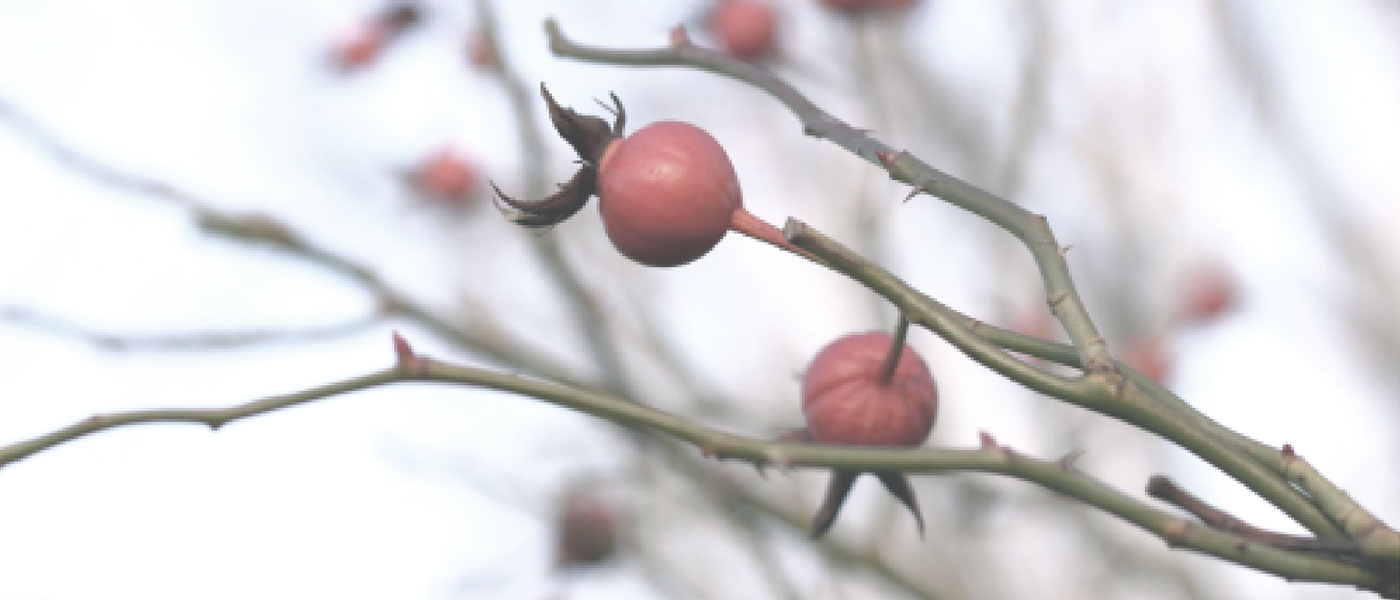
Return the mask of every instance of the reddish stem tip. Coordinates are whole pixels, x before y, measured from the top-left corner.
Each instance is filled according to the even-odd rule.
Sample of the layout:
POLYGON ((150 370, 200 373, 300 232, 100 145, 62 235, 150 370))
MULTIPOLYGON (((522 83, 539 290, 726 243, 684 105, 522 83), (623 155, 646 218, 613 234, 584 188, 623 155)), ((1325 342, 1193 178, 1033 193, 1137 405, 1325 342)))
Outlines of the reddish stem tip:
POLYGON ((413 362, 417 357, 411 346, 396 329, 392 334, 392 341, 396 359, 400 366, 413 362))

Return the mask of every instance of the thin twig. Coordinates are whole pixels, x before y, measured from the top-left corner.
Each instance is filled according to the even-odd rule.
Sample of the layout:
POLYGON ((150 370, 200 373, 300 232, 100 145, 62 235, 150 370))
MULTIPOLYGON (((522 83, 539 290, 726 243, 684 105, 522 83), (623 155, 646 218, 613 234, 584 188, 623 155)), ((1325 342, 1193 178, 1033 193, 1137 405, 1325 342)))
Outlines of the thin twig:
POLYGON ((1257 528, 1207 503, 1179 486, 1166 476, 1156 475, 1151 478, 1146 489, 1149 495, 1179 507, 1194 515, 1207 525, 1253 541, 1275 547, 1295 550, 1322 551, 1343 554, 1359 555, 1361 551, 1360 545, 1354 540, 1320 539, 1279 533, 1257 528))
POLYGON ((221 350, 267 344, 288 343, 308 343, 337 338, 364 331, 383 321, 383 313, 375 313, 341 323, 324 326, 280 329, 275 328, 213 331, 194 331, 174 333, 120 333, 99 330, 65 319, 20 306, 0 306, 0 321, 52 334, 75 338, 88 342, 102 349, 117 351, 164 351, 221 350))
POLYGON ((578 44, 565 37, 556 22, 551 19, 544 23, 551 50, 557 55, 591 61, 634 66, 686 66, 712 72, 742 81, 765 91, 787 106, 799 119, 806 134, 834 142, 868 161, 884 167, 892 177, 989 220, 1010 232, 1025 244, 1036 261, 1046 285, 1047 300, 1080 352, 1091 382, 1107 397, 1116 389, 1116 372, 1106 346, 1079 299, 1056 241, 1044 218, 927 165, 905 152, 897 152, 880 141, 828 114, 787 84, 763 68, 686 42, 684 36, 672 36, 680 42, 668 48, 653 50, 622 50, 595 48, 578 44))

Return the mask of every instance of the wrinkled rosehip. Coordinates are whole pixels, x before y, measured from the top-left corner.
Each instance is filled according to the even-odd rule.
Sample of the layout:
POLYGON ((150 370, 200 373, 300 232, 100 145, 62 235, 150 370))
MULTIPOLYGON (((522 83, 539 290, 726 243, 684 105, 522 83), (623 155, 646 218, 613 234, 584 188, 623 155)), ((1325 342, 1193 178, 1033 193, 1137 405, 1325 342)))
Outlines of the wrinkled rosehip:
MULTIPOLYGON (((830 444, 884 446, 918 446, 927 438, 936 418, 938 399, 933 377, 923 360, 911 348, 902 345, 896 351, 892 335, 877 331, 842 337, 823 348, 807 367, 802 380, 802 406, 807 424, 806 435, 811 441, 830 444)), ((822 536, 833 523, 859 472, 838 469, 834 471, 822 506, 814 520, 813 537, 822 536)), ((915 515, 921 535, 923 523, 912 488, 903 474, 898 472, 876 472, 877 479, 915 515)))

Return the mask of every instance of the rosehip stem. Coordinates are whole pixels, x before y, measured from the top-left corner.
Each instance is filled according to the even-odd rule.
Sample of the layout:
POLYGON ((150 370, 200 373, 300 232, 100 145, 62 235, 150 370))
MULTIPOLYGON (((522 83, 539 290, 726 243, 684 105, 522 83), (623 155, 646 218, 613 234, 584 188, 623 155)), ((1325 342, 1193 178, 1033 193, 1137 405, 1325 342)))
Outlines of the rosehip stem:
POLYGON ((910 322, 902 311, 893 335, 891 346, 881 368, 878 380, 881 385, 887 385, 892 379, 893 375, 897 368, 904 349, 910 322))
POLYGON ((752 238, 772 245, 822 265, 829 265, 826 261, 806 250, 798 247, 789 242, 781 230, 766 222, 749 212, 741 205, 733 212, 729 229, 752 238))

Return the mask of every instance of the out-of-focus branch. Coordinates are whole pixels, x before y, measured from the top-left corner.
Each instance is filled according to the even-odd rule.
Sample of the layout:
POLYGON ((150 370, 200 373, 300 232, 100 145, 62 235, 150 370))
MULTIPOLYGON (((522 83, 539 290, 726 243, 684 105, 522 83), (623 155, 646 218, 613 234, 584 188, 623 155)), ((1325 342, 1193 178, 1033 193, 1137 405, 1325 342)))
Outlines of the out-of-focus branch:
MULTIPOLYGON (((556 284, 566 300, 567 307, 573 314, 575 324, 581 328, 592 357, 596 361, 607 387, 624 396, 634 395, 624 364, 623 355, 608 327, 610 320, 594 294, 569 264, 556 238, 548 235, 531 238, 537 257, 549 276, 556 284)), ((543 197, 547 188, 548 156, 532 106, 533 98, 528 87, 514 70, 502 44, 492 4, 489 0, 476 0, 475 4, 481 33, 493 54, 498 75, 513 110, 517 132, 523 150, 521 160, 523 182, 527 198, 543 197)))
POLYGON ((96 432, 132 424, 154 422, 192 422, 216 428, 233 421, 299 405, 321 398, 399 382, 432 382, 468 385, 529 396, 637 429, 681 440, 721 459, 737 459, 757 465, 778 464, 789 467, 839 468, 866 471, 893 470, 921 473, 941 473, 971 471, 1001 474, 1033 482, 1101 509, 1158 536, 1173 546, 1188 548, 1289 579, 1347 584, 1400 598, 1400 582, 1356 565, 1262 545, 1229 533, 1197 525, 1136 500, 1061 462, 1030 458, 984 439, 983 448, 972 450, 934 449, 903 449, 772 442, 731 434, 620 397, 473 367, 453 365, 415 354, 406 342, 396 337, 397 364, 390 368, 294 393, 269 397, 222 409, 163 409, 95 415, 62 429, 0 448, 0 467, 68 441, 96 432))
POLYGON ((1081 354, 1087 375, 1086 382, 1107 398, 1111 396, 1121 376, 1116 373, 1105 343, 1079 299, 1061 252, 1061 247, 1052 234, 1045 219, 922 162, 907 153, 895 151, 882 142, 826 113, 790 86, 763 68, 690 43, 682 29, 676 29, 671 47, 657 50, 622 50, 595 48, 578 44, 566 38, 552 18, 544 23, 551 49, 557 55, 597 62, 635 66, 685 66, 712 72, 742 81, 765 91, 786 105, 801 121, 805 133, 814 137, 828 139, 867 160, 885 168, 894 179, 913 185, 917 191, 933 195, 995 223, 1021 240, 1035 259, 1046 285, 1047 301, 1081 354))
POLYGON ((0 321, 52 334, 78 338, 103 349, 117 351, 181 351, 205 349, 226 349, 277 343, 305 343, 337 338, 363 331, 382 321, 384 314, 376 313, 342 323, 317 327, 212 331, 196 331, 160 334, 119 333, 99 330, 21 306, 0 306, 0 321))
POLYGON ((195 194, 152 178, 131 174, 105 164, 73 149, 25 113, 0 99, 0 117, 8 121, 15 130, 53 158, 77 173, 100 183, 182 207, 203 230, 244 243, 266 246, 303 259, 358 283, 376 299, 385 314, 409 319, 457 345, 478 353, 506 367, 583 387, 592 387, 596 385, 495 326, 487 314, 477 314, 465 325, 459 325, 444 318, 394 288, 367 266, 311 242, 283 223, 266 215, 229 213, 212 208, 215 204, 195 194))

